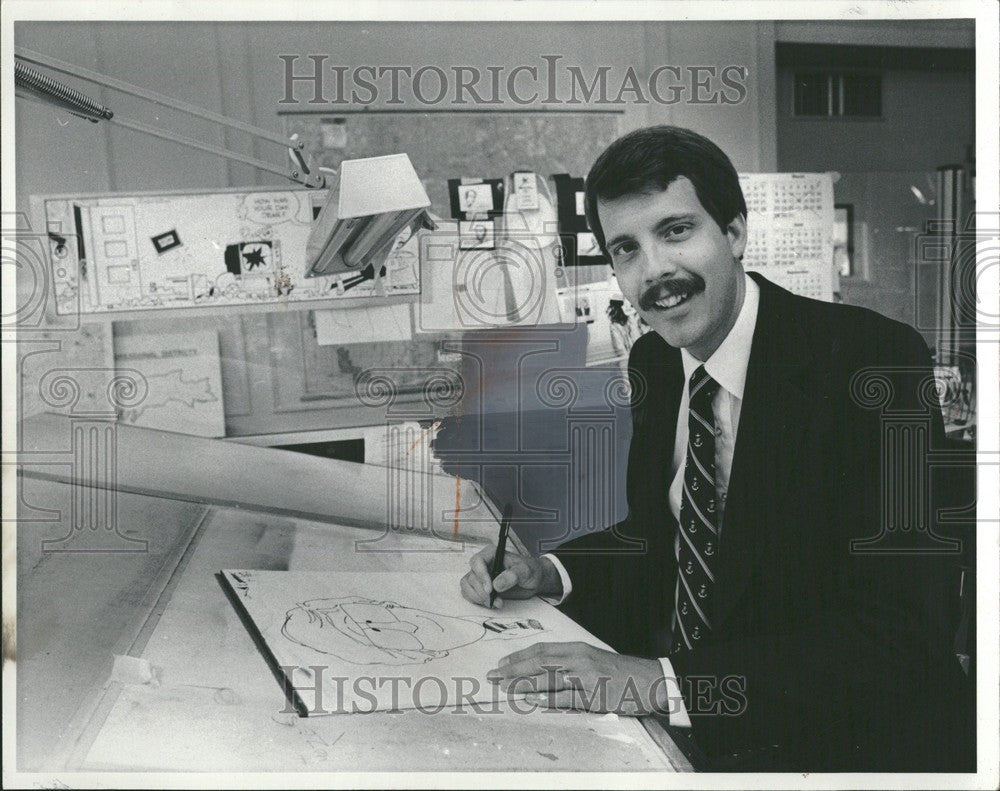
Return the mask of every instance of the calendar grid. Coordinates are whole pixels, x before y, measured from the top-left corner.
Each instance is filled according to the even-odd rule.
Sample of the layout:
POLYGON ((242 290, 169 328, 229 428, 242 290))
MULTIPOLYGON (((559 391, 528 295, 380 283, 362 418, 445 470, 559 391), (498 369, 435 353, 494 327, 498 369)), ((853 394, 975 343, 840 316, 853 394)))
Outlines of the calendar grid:
POLYGON ((833 228, 834 216, 833 179, 830 173, 809 174, 797 173, 740 174, 740 180, 748 208, 748 241, 743 261, 747 271, 759 271, 770 280, 798 294, 830 302, 837 288, 833 264, 833 228))

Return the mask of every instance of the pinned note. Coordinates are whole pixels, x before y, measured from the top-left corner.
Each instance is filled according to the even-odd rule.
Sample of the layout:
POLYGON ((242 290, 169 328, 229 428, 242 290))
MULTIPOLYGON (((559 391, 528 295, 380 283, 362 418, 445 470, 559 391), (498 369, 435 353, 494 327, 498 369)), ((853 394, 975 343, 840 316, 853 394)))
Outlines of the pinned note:
POLYGON ((539 209, 539 198, 536 173, 528 171, 513 172, 513 179, 515 203, 515 208, 520 211, 533 211, 539 209))
POLYGON ((482 183, 478 184, 463 184, 459 189, 461 211, 467 214, 474 213, 488 212, 494 209, 492 189, 489 183, 482 183))
POLYGON ((469 222, 459 221, 459 250, 494 250, 496 245, 495 236, 495 228, 493 220, 478 220, 469 222))

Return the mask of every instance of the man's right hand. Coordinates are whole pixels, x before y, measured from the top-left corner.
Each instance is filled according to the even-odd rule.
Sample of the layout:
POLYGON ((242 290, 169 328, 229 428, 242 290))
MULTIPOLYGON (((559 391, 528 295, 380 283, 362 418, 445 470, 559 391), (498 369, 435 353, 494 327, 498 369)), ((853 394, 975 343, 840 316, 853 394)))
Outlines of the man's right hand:
POLYGON ((496 549, 495 545, 489 545, 473 556, 470 563, 470 570, 462 579, 460 584, 462 596, 472 602, 489 608, 490 590, 498 591, 493 605, 497 608, 502 607, 504 598, 517 599, 526 599, 537 595, 560 596, 562 592, 562 583, 556 568, 548 559, 522 556, 508 550, 504 558, 504 570, 493 580, 489 574, 496 549))

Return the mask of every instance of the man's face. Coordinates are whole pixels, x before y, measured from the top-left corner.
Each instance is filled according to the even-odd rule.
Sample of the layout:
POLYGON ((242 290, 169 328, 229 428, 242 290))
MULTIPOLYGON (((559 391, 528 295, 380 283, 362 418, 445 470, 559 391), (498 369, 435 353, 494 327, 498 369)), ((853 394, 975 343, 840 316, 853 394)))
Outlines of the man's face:
POLYGON ((663 191, 646 194, 633 194, 609 201, 598 200, 598 213, 619 286, 623 294, 639 312, 642 318, 672 346, 686 348, 698 359, 705 360, 717 349, 732 327, 742 305, 745 289, 743 269, 737 258, 743 253, 746 240, 746 222, 739 215, 724 232, 701 204, 692 183, 680 176, 663 191))

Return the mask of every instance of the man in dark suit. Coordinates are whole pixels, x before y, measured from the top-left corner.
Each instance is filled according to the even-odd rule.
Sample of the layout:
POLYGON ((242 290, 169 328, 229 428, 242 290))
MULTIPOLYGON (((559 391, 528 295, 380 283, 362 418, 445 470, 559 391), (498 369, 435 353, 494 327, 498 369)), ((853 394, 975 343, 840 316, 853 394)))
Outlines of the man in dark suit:
POLYGON ((621 137, 602 154, 587 177, 587 216, 625 295, 653 330, 635 343, 629 359, 633 424, 627 481, 629 513, 625 522, 564 544, 552 555, 535 558, 507 554, 505 571, 491 581, 492 546, 475 557, 460 586, 467 599, 486 605, 492 587, 505 599, 548 595, 619 653, 575 643, 540 643, 507 656, 489 677, 511 690, 533 689, 538 704, 635 714, 659 712, 681 733, 690 733, 712 769, 823 771, 896 771, 972 770, 972 708, 958 662, 951 652, 948 609, 951 559, 929 529, 889 553, 878 539, 891 499, 917 498, 916 486, 928 486, 927 469, 887 462, 884 411, 910 416, 900 430, 934 448, 944 439, 927 347, 914 329, 864 309, 807 300, 743 270, 741 260, 747 239, 746 206, 736 172, 723 151, 690 130, 656 126, 621 137))

